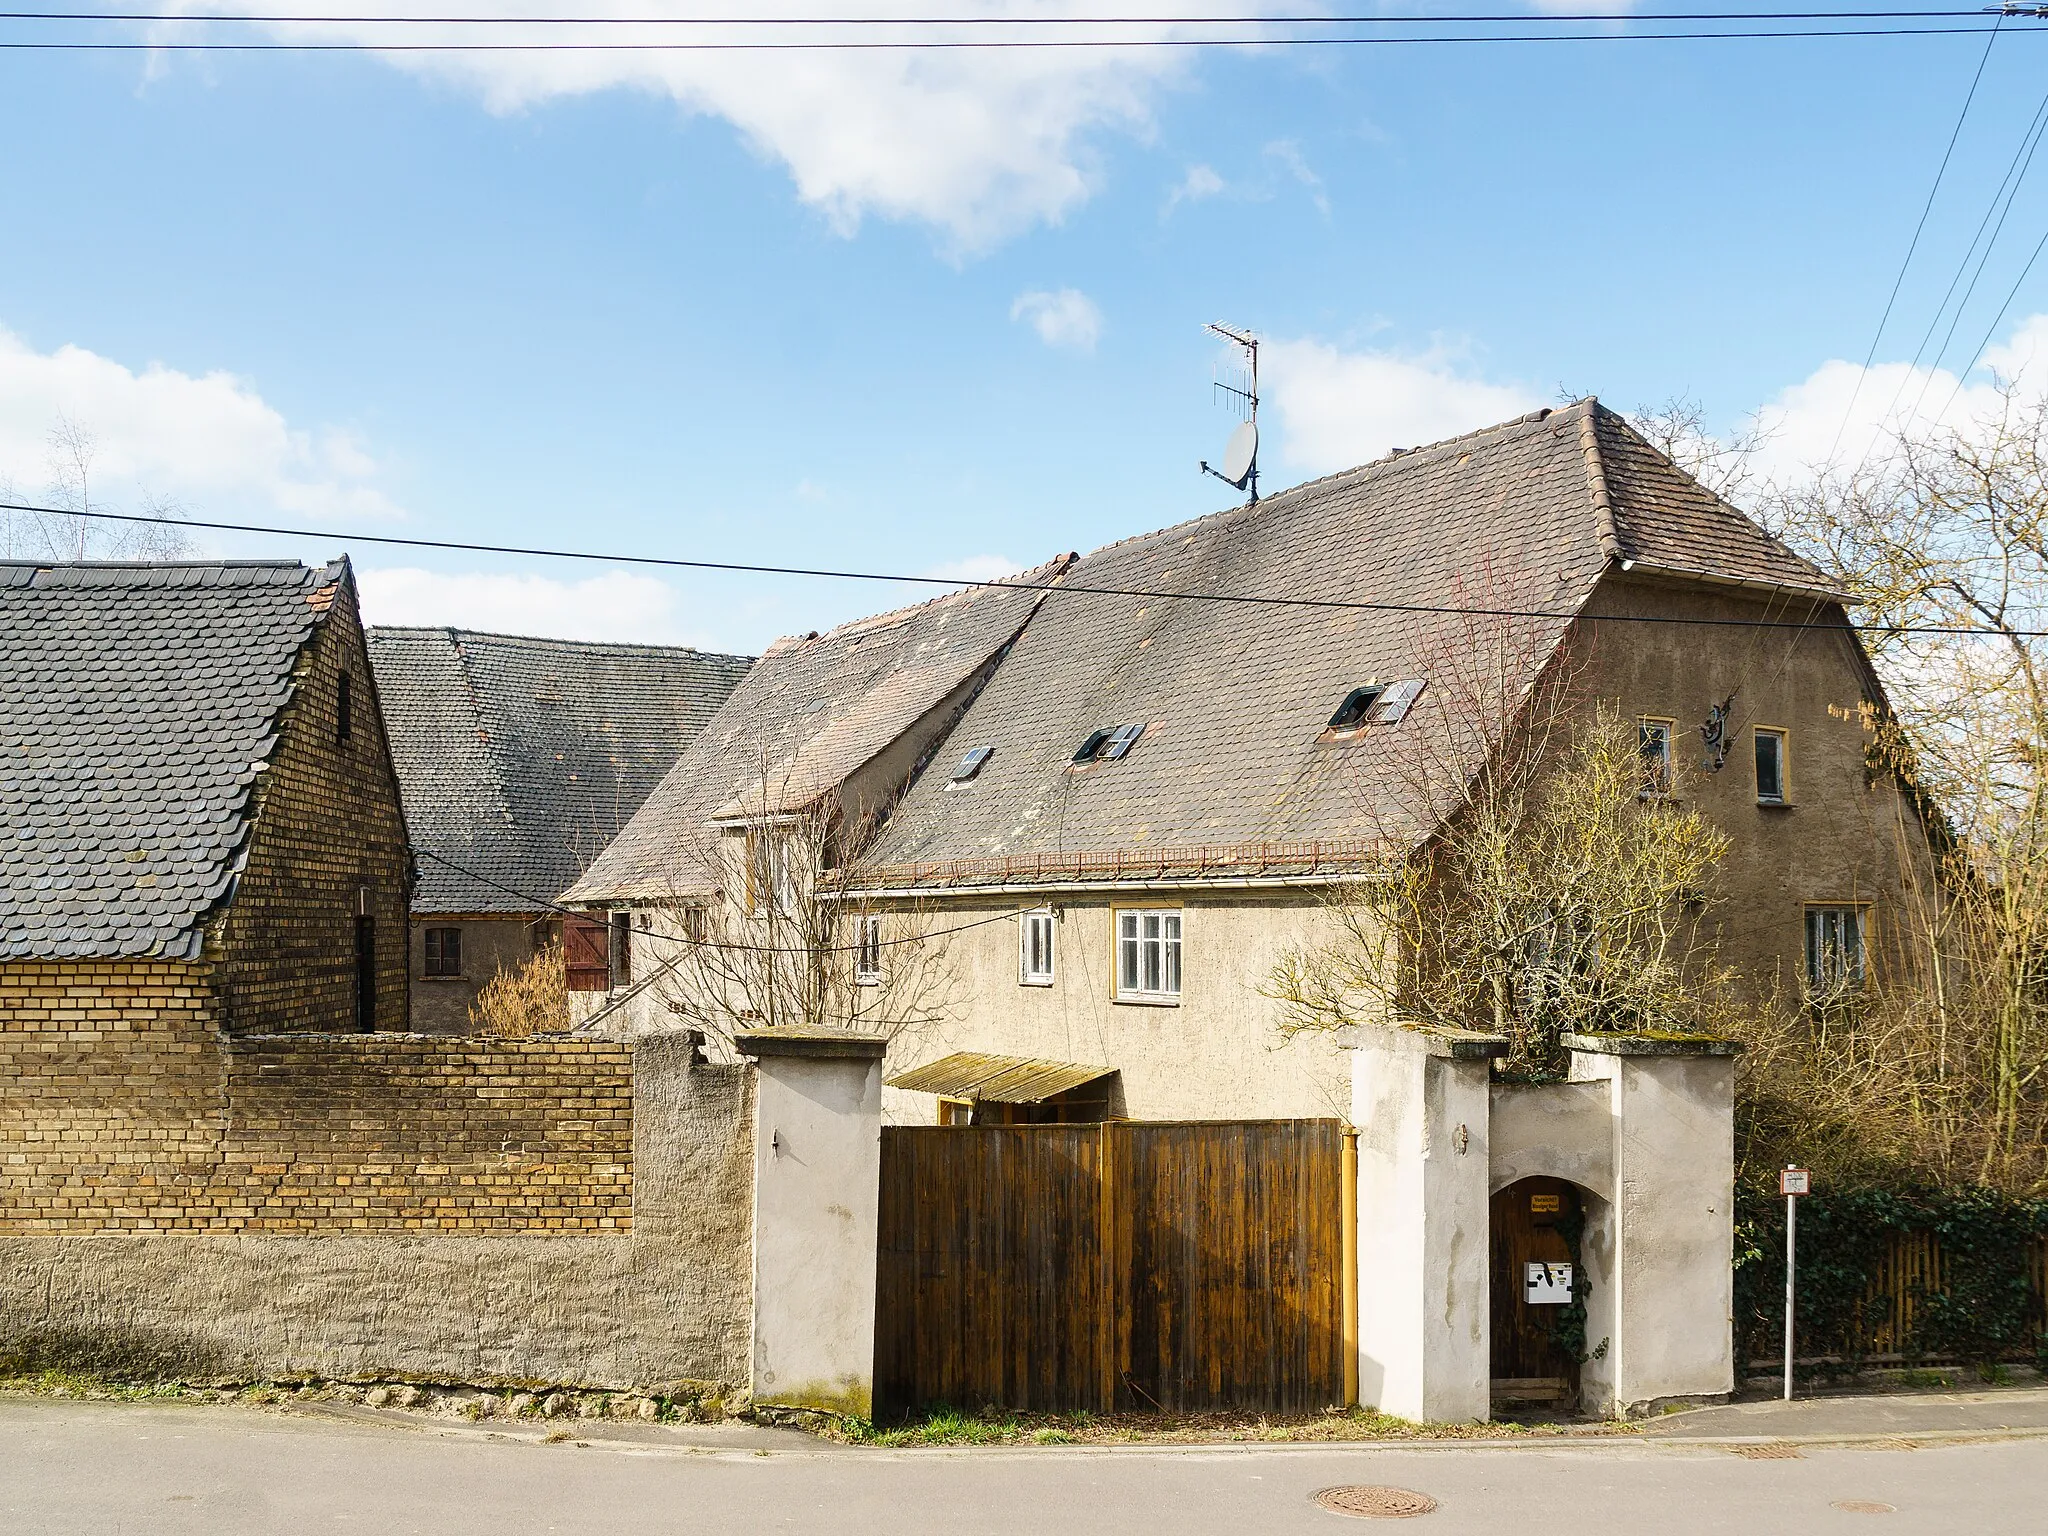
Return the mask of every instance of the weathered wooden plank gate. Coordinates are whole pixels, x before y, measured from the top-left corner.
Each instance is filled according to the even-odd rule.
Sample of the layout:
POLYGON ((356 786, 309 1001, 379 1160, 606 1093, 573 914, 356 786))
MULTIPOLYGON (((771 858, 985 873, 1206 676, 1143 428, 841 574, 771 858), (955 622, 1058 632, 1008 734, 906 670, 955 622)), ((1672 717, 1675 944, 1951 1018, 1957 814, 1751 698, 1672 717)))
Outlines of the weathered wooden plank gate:
POLYGON ((898 1415, 932 1405, 1059 1411, 1248 1409, 1309 1412, 1346 1400, 1347 1146, 1335 1120, 884 1128, 882 1146, 875 1396, 878 1414, 898 1415))

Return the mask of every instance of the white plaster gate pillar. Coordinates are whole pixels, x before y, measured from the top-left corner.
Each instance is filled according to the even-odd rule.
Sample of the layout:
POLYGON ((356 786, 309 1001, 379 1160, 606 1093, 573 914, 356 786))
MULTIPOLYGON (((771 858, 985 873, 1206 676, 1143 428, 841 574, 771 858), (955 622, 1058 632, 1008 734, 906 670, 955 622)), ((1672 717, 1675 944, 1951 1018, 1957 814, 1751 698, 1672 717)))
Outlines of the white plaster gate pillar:
POLYGON ((1587 1410, 1622 1415, 1671 1398, 1717 1397, 1732 1392, 1733 1090, 1736 1043, 1709 1039, 1628 1035, 1566 1035, 1573 1081, 1603 1087, 1612 1135, 1611 1338, 1607 1355, 1582 1367, 1582 1399, 1587 1410))
POLYGON ((754 1116, 753 1314, 750 1387, 757 1404, 819 1408, 865 1419, 872 1412, 883 1039, 837 1028, 740 1031, 735 1044, 757 1065, 754 1116))
POLYGON ((1357 1128, 1359 1401, 1387 1413, 1415 1420, 1454 1421, 1488 1418, 1490 1408, 1489 1265, 1489 1085, 1492 1059, 1507 1049, 1503 1038, 1474 1032, 1362 1027, 1352 1041, 1353 1122, 1357 1128))

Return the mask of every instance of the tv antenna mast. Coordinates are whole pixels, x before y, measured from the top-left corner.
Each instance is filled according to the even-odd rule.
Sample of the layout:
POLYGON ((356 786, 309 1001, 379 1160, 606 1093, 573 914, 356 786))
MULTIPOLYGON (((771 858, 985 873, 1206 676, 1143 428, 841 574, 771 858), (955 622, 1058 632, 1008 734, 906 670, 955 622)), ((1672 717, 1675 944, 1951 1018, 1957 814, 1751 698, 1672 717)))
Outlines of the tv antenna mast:
POLYGON ((1258 501, 1258 339, 1250 330, 1211 323, 1204 329, 1238 346, 1244 354, 1244 370, 1231 380, 1213 379, 1211 387, 1232 397, 1243 418, 1227 442, 1221 469, 1213 467, 1204 459, 1198 463, 1201 471, 1249 493, 1249 505, 1258 501))

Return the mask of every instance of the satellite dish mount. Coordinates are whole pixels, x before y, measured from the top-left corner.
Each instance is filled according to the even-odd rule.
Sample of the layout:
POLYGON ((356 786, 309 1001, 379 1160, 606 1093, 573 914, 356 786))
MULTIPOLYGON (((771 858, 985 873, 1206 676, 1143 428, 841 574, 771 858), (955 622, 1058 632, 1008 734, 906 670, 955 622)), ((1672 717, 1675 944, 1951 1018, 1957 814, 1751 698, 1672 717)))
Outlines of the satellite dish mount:
POLYGON ((1230 380, 1214 379, 1212 387, 1230 397, 1243 418, 1226 445, 1222 468, 1213 467, 1205 460, 1199 462, 1200 470, 1248 493, 1250 505, 1258 501, 1258 338, 1248 330, 1210 323, 1204 329, 1238 346, 1244 354, 1244 371, 1230 380))

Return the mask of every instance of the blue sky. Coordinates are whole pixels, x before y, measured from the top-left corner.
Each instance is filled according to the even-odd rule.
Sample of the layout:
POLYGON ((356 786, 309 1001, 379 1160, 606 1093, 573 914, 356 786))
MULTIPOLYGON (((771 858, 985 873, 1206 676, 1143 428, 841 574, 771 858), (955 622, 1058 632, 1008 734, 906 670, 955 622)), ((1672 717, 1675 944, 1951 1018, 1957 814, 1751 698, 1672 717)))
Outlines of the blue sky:
MULTIPOLYGON (((1691 393, 1720 425, 1773 406, 1781 468, 1826 452, 1984 43, 1980 36, 1905 40, 1655 43, 1087 56, 604 58, 576 54, 398 65, 374 55, 0 55, 0 474, 33 500, 47 481, 45 434, 63 416, 96 436, 95 494, 124 507, 154 493, 205 515, 439 537, 924 572, 1026 564, 1214 509, 1232 493, 1195 473, 1232 425, 1208 387, 1219 353, 1201 323, 1225 318, 1268 337, 1267 488, 1586 391, 1625 407, 1691 393)), ((809 581, 647 575, 506 557, 407 554, 356 546, 374 618, 744 648, 906 599, 908 592, 809 581)), ((2025 21, 1996 47, 1859 414, 1929 383, 1903 371, 2039 101, 2048 24, 2025 21)), ((2023 184, 1946 360, 1962 367, 2048 223, 2048 165, 2023 184)), ((2048 259, 1999 325, 1993 359, 2016 368, 2048 330, 2048 259)), ((334 541, 209 538, 208 552, 328 555, 334 541)))

